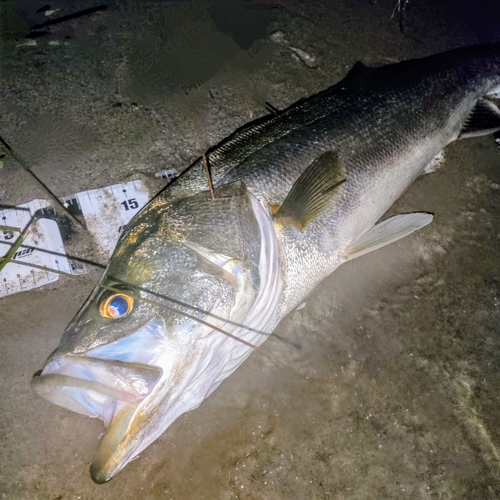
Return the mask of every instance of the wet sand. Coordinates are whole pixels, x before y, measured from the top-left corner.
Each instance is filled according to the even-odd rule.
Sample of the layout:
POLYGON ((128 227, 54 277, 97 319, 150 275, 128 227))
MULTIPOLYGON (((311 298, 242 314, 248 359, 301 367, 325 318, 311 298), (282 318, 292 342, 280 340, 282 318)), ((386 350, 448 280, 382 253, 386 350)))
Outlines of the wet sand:
MULTIPOLYGON (((279 364, 256 352, 197 409, 179 418, 162 436, 108 484, 94 485, 88 471, 104 428, 100 422, 72 413, 37 397, 28 387, 31 377, 57 345, 63 331, 92 288, 64 277, 42 288, 0 299, 0 497, 8 499, 346 499, 500 499, 500 428, 497 415, 500 408, 500 218, 500 153, 492 137, 457 142, 448 148, 442 169, 418 179, 389 213, 424 211, 435 213, 434 223, 408 238, 342 266, 313 292, 304 308, 289 315, 261 349, 285 361, 279 364)), ((54 27, 51 34, 37 38, 37 45, 14 49, 24 24, 16 10, 2 4, 2 17, 10 22, 2 48, 0 90, 0 132, 59 196, 142 177, 156 191, 164 185, 153 176, 160 169, 186 167, 206 149, 249 120, 265 113, 265 100, 281 108, 337 82, 358 59, 370 64, 392 62, 480 42, 496 41, 494 5, 484 1, 482 8, 430 0, 409 3, 400 29, 397 15, 391 19, 395 1, 251 1, 252 9, 238 2, 215 2, 211 10, 175 3, 158 10, 158 2, 108 4, 108 10, 54 27), (314 68, 293 56, 293 51, 270 41, 270 33, 282 30, 290 44, 315 57, 314 68), (184 52, 199 55, 176 62, 174 55, 184 52), (183 25, 190 26, 192 38, 181 37, 183 25)), ((9 158, 0 171, 0 204, 17 205, 42 196, 9 158)), ((76 234, 69 251, 99 261, 92 239, 76 234)), ((89 7, 78 1, 51 5, 63 15, 89 7)), ((25 1, 17 4, 34 23, 36 8, 25 1)))

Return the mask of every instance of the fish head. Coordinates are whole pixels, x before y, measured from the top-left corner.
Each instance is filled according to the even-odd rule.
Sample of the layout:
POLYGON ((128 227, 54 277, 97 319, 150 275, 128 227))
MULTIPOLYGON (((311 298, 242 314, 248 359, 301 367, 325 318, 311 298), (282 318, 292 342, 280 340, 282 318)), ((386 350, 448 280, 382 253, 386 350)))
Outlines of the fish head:
POLYGON ((32 388, 42 397, 76 412, 101 419, 107 428, 91 468, 91 476, 97 484, 107 481, 158 437, 180 415, 197 407, 252 351, 251 342, 262 343, 275 325, 278 298, 280 294, 279 259, 275 246, 270 253, 267 219, 258 202, 240 182, 235 184, 227 200, 213 201, 204 193, 170 204, 155 200, 128 226, 122 235, 101 281, 63 334, 59 347, 50 356, 40 374, 32 379, 32 388))

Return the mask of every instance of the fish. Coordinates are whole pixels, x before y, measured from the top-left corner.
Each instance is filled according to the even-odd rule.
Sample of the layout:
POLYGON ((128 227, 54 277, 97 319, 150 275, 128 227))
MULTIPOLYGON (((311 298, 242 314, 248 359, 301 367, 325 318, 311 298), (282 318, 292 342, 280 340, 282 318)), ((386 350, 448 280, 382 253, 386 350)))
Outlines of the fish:
POLYGON ((96 484, 108 481, 160 436, 181 415, 196 408, 268 338, 282 319, 300 305, 321 281, 342 264, 399 240, 430 223, 434 215, 424 212, 400 214, 384 219, 385 213, 418 176, 428 173, 446 146, 456 140, 500 131, 500 43, 457 49, 444 53, 378 67, 368 67, 358 62, 340 82, 315 95, 245 125, 210 150, 147 204, 126 226, 99 283, 64 332, 58 347, 30 383, 36 394, 67 409, 102 420, 106 429, 89 470, 96 484))

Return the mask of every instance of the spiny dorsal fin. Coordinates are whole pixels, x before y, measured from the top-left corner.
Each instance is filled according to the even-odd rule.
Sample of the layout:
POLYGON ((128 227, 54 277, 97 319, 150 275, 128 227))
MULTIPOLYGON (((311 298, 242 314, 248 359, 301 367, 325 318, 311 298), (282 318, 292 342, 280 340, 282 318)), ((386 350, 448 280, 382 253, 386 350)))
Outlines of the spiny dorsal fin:
POLYGON ((357 240, 353 242, 347 250, 345 257, 346 261, 359 257, 396 241, 429 224, 433 219, 433 215, 426 213, 412 213, 397 215, 378 223, 357 240))
POLYGON ((320 216, 334 196, 338 196, 343 191, 342 187, 345 182, 345 173, 337 153, 329 151, 324 153, 310 164, 295 182, 280 208, 276 212, 276 220, 283 225, 291 224, 302 232, 312 222, 320 216))
POLYGON ((465 138, 484 135, 500 130, 500 110, 498 106, 498 100, 486 98, 479 99, 465 122, 460 134, 459 138, 465 138))

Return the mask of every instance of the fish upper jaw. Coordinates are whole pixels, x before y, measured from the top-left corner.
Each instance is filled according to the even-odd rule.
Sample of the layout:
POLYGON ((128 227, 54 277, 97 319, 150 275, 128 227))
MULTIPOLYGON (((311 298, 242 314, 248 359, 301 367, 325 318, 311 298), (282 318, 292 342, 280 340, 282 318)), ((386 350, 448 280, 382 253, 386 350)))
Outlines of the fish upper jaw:
POLYGON ((150 394, 164 373, 161 367, 134 362, 127 362, 116 360, 108 360, 84 356, 62 355, 49 361, 40 375, 33 377, 31 384, 33 390, 40 396, 58 405, 66 407, 71 410, 92 417, 99 417, 107 424, 113 415, 109 415, 110 400, 114 400, 116 405, 126 403, 138 404, 150 394))
POLYGON ((48 360, 40 375, 33 378, 31 384, 36 393, 54 403, 87 416, 101 418, 107 426, 115 411, 110 411, 111 406, 122 406, 129 403, 138 404, 151 393, 163 374, 163 368, 156 361, 168 349, 169 344, 165 336, 165 323, 161 317, 155 317, 136 332, 115 342, 95 348, 81 354, 76 354, 57 350, 48 360))

